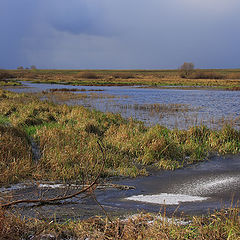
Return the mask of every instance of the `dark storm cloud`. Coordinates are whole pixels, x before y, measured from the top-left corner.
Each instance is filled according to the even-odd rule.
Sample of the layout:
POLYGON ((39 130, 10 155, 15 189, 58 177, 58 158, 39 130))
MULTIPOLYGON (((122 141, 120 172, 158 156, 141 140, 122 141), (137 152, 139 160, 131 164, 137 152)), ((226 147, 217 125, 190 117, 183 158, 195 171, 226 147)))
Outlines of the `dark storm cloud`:
POLYGON ((240 53, 239 46, 240 34, 238 27, 240 20, 239 10, 240 2, 236 0, 153 0, 68 0, 0 0, 0 30, 1 34, 0 43, 1 56, 0 61, 0 67, 9 68, 25 65, 34 64, 42 68, 165 68, 177 68, 183 61, 193 61, 197 67, 213 68, 218 67, 239 67, 240 53))
POLYGON ((89 0, 87 1, 70 1, 67 5, 65 1, 59 0, 57 3, 53 0, 46 10, 47 18, 50 24, 58 31, 63 31, 75 34, 103 35, 110 34, 111 30, 107 22, 105 22, 104 15, 104 10, 99 2, 101 1, 94 1, 94 4, 89 4, 89 0))

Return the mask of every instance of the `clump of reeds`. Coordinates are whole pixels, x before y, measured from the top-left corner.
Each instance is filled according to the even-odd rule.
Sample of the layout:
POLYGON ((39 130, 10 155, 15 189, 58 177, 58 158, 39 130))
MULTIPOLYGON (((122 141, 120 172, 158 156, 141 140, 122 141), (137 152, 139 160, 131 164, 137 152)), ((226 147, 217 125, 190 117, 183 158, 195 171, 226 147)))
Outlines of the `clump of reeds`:
POLYGON ((133 109, 137 111, 145 111, 153 113, 160 113, 162 112, 167 113, 186 112, 190 111, 193 108, 190 108, 190 106, 186 104, 167 104, 161 103, 163 104, 157 103, 153 104, 129 104, 120 106, 120 108, 127 109, 133 109))
POLYGON ((51 89, 44 91, 41 92, 44 94, 46 94, 50 92, 50 93, 59 92, 82 92, 91 91, 89 92, 94 91, 105 91, 101 89, 87 89, 83 88, 79 89, 75 88, 53 88, 55 89, 51 89))
MULTIPOLYGON (((60 92, 74 92, 79 91, 81 90, 70 88, 53 88, 55 89, 50 89, 47 91, 45 92, 48 92, 48 91, 52 93, 55 92, 59 91, 60 92)), ((44 93, 45 91, 42 92, 44 93)))

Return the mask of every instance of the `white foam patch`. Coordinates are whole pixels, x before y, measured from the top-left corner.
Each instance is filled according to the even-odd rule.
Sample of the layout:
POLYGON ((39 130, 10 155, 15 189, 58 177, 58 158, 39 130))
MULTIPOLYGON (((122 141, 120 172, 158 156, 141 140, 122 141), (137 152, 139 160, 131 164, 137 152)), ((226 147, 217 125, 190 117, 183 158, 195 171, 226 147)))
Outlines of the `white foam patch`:
POLYGON ((186 202, 190 202, 203 201, 208 199, 207 197, 193 196, 180 194, 176 194, 160 193, 162 194, 150 195, 142 195, 132 196, 125 199, 130 200, 144 202, 158 204, 174 205, 178 205, 180 203, 186 202))
POLYGON ((51 189, 60 188, 64 188, 67 186, 63 184, 40 184, 39 183, 38 188, 53 188, 51 189))

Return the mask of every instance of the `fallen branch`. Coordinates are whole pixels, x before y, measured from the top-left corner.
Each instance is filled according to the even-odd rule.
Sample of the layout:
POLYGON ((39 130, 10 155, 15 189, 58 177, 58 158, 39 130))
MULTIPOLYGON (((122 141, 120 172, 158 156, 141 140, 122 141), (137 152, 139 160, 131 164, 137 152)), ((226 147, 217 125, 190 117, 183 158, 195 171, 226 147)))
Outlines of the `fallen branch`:
POLYGON ((51 198, 47 199, 22 199, 10 202, 5 204, 1 204, 0 207, 1 208, 5 208, 10 206, 15 205, 22 203, 34 203, 45 204, 53 202, 58 201, 69 199, 77 196, 78 195, 82 194, 92 189, 97 183, 98 179, 99 179, 104 167, 106 160, 106 155, 105 151, 101 145, 99 141, 97 141, 99 147, 102 153, 103 157, 103 161, 100 169, 98 174, 91 184, 86 187, 75 193, 60 197, 51 198))

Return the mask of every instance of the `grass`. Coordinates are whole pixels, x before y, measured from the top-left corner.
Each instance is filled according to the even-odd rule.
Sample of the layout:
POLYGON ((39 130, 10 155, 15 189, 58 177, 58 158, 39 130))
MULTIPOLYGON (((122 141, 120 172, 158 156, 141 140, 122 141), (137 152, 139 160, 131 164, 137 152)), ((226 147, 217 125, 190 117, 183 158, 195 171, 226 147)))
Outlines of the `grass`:
MULTIPOLYGON (((17 94, 0 90, 0 185, 4 185, 25 180, 44 180, 83 181, 83 177, 88 176, 89 182, 97 173, 101 164, 101 152, 97 145, 97 140, 101 140, 106 150, 106 164, 101 176, 103 178, 114 176, 129 176, 134 177, 147 174, 147 166, 154 166, 159 169, 168 169, 173 170, 206 159, 209 153, 214 152, 221 154, 231 153, 236 154, 240 152, 240 131, 228 125, 218 130, 213 130, 203 126, 197 126, 184 130, 175 129, 171 130, 159 125, 147 127, 141 122, 123 119, 119 114, 105 113, 94 110, 89 110, 81 106, 58 105, 48 101, 40 101, 38 97, 26 94, 17 94), (41 156, 39 160, 34 162, 31 146, 30 138, 34 138, 41 150, 41 156)), ((69 220, 62 224, 55 221, 41 221, 34 219, 25 219, 0 208, 0 239, 29 239, 32 235, 39 239, 52 236, 58 239, 107 239, 240 239, 240 225, 239 208, 237 207, 226 209, 204 216, 188 217, 189 223, 185 225, 178 224, 173 217, 170 222, 164 215, 141 214, 126 220, 115 219, 111 223, 106 219, 96 217, 86 220, 69 220)))
POLYGON ((32 167, 32 156, 31 147, 29 143, 25 132, 17 128, 0 124, 0 155, 1 159, 0 166, 0 185, 9 183, 18 182, 27 177, 31 177, 32 167))
POLYGON ((133 109, 136 111, 141 111, 148 112, 152 115, 159 114, 160 117, 166 116, 166 114, 172 114, 180 112, 187 112, 195 110, 188 105, 186 104, 162 104, 156 103, 154 104, 133 104, 121 105, 120 108, 122 109, 126 109, 128 110, 133 109))
POLYGON ((146 166, 153 166, 159 169, 169 169, 173 170, 206 159, 211 152, 217 152, 221 154, 231 153, 235 154, 240 152, 240 131, 227 125, 218 130, 213 130, 203 126, 197 126, 184 130, 175 129, 171 130, 159 125, 147 127, 141 122, 123 119, 119 114, 105 113, 94 110, 89 110, 81 106, 58 105, 47 101, 41 101, 35 96, 24 94, 16 94, 0 90, 0 96, 1 136, 1 154, 6 162, 0 167, 8 182, 30 178, 39 178, 49 180, 80 181, 87 170, 93 177, 99 169, 101 153, 97 146, 97 140, 101 139, 106 149, 107 155, 106 165, 101 177, 118 176, 129 176, 134 177, 147 174, 146 166), (40 147, 42 154, 37 167, 31 168, 31 151, 29 141, 29 137, 33 137, 40 147), (15 156, 18 148, 22 148, 21 156, 15 156), (19 167, 22 158, 24 168, 19 167), (8 163, 13 164, 10 171, 8 163), (7 126, 4 122, 8 122, 7 126), (9 171, 9 179, 7 176, 9 171))
POLYGON ((163 215, 141 214, 129 218, 125 220, 116 219, 110 223, 106 218, 94 217, 87 220, 70 220, 62 224, 55 221, 39 221, 35 219, 23 219, 0 209, 0 219, 1 223, 0 228, 0 235, 1 239, 9 239, 13 240, 28 239, 33 236, 37 239, 49 239, 50 235, 54 239, 112 239, 116 240, 149 239, 149 240, 160 239, 166 240, 171 239, 197 239, 202 240, 206 239, 223 240, 225 239, 232 240, 240 239, 240 221, 239 210, 236 206, 235 208, 223 209, 217 212, 217 211, 207 216, 189 217, 187 224, 180 224, 181 219, 168 219, 163 215))
POLYGON ((26 80, 38 83, 60 83, 68 85, 101 85, 137 85, 154 86, 152 87, 161 86, 190 86, 194 87, 198 86, 209 87, 226 88, 235 89, 240 86, 240 69, 198 69, 193 71, 192 75, 187 78, 181 78, 181 70, 87 70, 16 70, 9 70, 8 72, 13 76, 15 80, 26 80))

